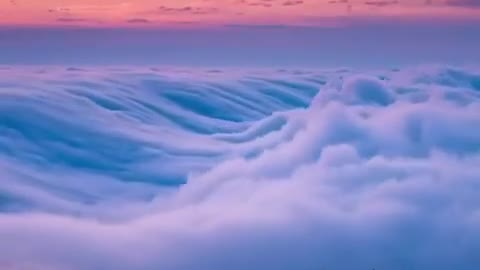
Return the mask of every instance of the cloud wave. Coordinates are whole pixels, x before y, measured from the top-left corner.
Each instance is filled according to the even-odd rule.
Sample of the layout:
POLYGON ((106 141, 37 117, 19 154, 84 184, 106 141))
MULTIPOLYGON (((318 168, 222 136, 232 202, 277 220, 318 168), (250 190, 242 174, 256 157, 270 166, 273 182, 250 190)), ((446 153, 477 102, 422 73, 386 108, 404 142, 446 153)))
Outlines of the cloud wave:
POLYGON ((480 245, 480 71, 470 68, 431 67, 361 72, 349 70, 191 70, 156 68, 29 68, 5 67, 0 83, 0 167, 2 171, 0 190, 0 263, 18 269, 241 269, 477 269, 480 265, 477 253, 480 245))

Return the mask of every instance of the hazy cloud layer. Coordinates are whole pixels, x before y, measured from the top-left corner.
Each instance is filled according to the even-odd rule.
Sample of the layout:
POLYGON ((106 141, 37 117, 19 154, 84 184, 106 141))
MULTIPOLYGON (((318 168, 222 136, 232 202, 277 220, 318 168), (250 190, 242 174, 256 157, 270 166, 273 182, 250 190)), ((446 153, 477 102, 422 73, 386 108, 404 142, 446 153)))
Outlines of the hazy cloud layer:
POLYGON ((480 72, 475 69, 436 67, 358 72, 351 70, 298 70, 180 69, 112 67, 98 68, 10 67, 1 68, 0 87, 0 168, 2 172, 0 188, 0 264, 15 269, 50 269, 69 270, 100 269, 368 269, 478 269, 480 241, 480 72))
MULTIPOLYGON (((106 28, 132 28, 129 19, 134 18, 142 18, 150 21, 149 29, 152 25, 161 28, 172 28, 172 22, 185 21, 195 21, 195 28, 199 27, 216 28, 226 24, 277 24, 295 26, 308 26, 325 27, 320 21, 316 23, 305 20, 306 17, 316 17, 325 19, 336 20, 337 24, 341 24, 344 17, 363 17, 377 19, 381 19, 386 23, 390 23, 392 18, 400 19, 409 23, 412 19, 433 19, 440 24, 447 22, 451 24, 461 21, 478 20, 480 12, 477 8, 479 4, 479 0, 338 0, 202 0, 194 1, 162 0, 142 0, 130 1, 116 0, 100 1, 88 0, 38 1, 32 4, 25 0, 4 0, 0 5, 0 25, 14 27, 21 26, 56 27, 60 28, 73 24, 86 27, 93 26, 102 26, 106 28), (58 18, 80 18, 85 20, 60 20, 58 18)), ((139 24, 134 27, 140 28, 147 26, 139 24)))
POLYGON ((478 0, 447 0, 446 3, 447 5, 454 6, 464 7, 471 8, 480 8, 480 1, 478 0))

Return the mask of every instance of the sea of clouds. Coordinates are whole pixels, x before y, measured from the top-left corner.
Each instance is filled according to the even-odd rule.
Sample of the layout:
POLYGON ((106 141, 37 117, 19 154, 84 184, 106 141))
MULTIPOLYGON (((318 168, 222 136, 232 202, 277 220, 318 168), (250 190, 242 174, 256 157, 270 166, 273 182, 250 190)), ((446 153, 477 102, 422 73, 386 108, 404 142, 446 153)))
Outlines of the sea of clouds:
POLYGON ((320 70, 298 70, 107 67, 76 68, 70 67, 5 67, 0 67, 0 268, 11 270, 94 270, 101 269, 230 270, 259 269, 263 270, 380 269, 390 270, 447 269, 477 270, 480 266, 480 69, 438 66, 364 71, 344 69, 320 70))

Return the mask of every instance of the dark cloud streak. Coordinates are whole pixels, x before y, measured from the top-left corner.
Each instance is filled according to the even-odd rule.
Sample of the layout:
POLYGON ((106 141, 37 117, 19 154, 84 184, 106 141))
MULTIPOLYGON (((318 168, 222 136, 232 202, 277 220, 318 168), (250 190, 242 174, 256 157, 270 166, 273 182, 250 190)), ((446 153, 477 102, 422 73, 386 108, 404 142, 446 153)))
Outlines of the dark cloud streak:
POLYGON ((134 19, 130 19, 126 21, 127 23, 136 24, 146 24, 151 23, 151 21, 147 19, 143 18, 132 18, 134 19))
POLYGON ((395 5, 399 4, 399 1, 397 0, 370 0, 372 1, 368 1, 364 2, 365 5, 379 7, 383 7, 395 5))

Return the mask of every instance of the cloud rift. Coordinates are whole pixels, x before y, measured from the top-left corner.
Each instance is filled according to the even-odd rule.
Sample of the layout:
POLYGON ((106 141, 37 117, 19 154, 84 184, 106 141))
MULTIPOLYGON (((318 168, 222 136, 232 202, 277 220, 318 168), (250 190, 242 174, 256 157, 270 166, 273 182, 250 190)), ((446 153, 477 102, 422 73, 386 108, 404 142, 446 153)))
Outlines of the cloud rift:
POLYGON ((480 129, 480 73, 476 70, 437 67, 359 73, 347 70, 314 71, 191 70, 108 68, 46 70, 14 68, 4 70, 1 85, 0 165, 4 173, 0 189, 0 261, 19 268, 34 266, 41 269, 306 269, 478 269, 480 261, 476 253, 480 248, 480 129))

